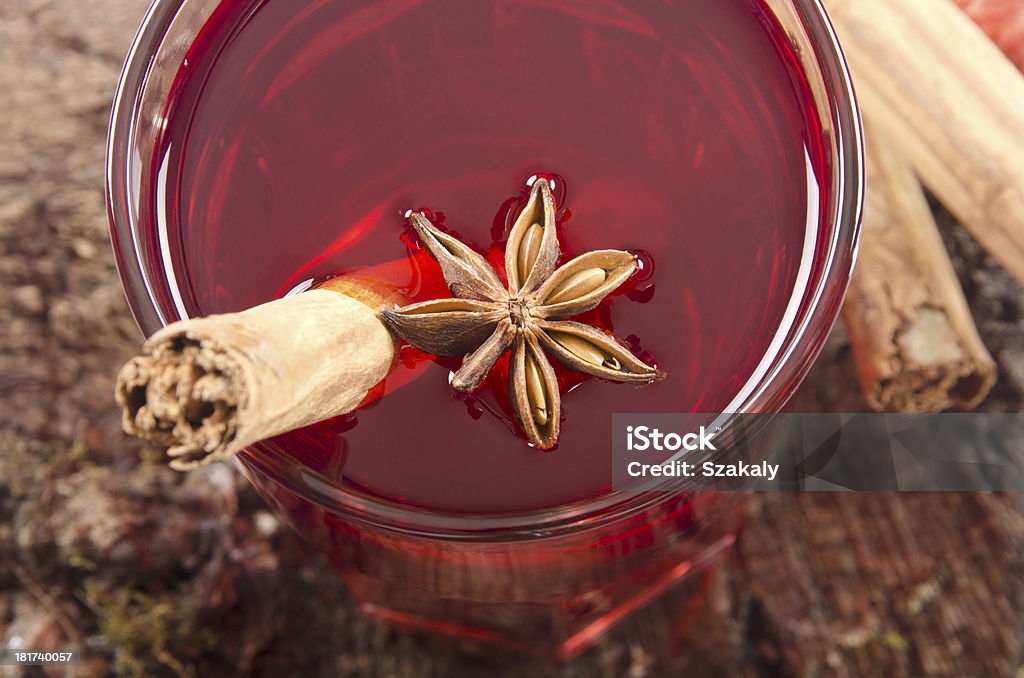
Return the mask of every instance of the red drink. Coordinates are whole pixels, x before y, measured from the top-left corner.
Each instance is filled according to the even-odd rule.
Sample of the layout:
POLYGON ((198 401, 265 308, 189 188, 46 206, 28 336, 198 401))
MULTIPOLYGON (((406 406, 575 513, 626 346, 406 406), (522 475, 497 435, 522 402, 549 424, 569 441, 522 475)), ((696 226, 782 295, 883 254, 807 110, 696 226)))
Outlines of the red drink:
POLYGON ((445 226, 497 262, 526 179, 540 170, 555 172, 564 258, 602 247, 634 250, 645 264, 641 273, 584 319, 622 335, 668 374, 665 380, 642 390, 579 377, 563 399, 564 422, 557 450, 542 453, 525 445, 512 418, 501 363, 477 394, 453 393, 447 375, 459 364, 404 349, 378 400, 353 414, 275 439, 246 455, 247 472, 264 494, 334 558, 350 587, 372 610, 392 619, 531 644, 556 642, 563 653, 573 653, 633 606, 661 590, 730 540, 731 520, 706 520, 719 496, 610 499, 610 425, 614 412, 714 412, 739 410, 787 345, 780 338, 814 309, 806 291, 822 282, 835 236, 836 153, 801 62, 768 0, 678 0, 666 3, 413 1, 292 2, 224 0, 197 34, 169 91, 163 124, 150 152, 138 215, 141 266, 167 274, 150 278, 150 298, 163 317, 235 311, 273 298, 321 276, 382 264, 412 300, 448 295, 437 267, 410 236, 402 215, 412 207, 439 210, 445 226), (561 527, 528 530, 529 516, 565 516, 561 527), (408 521, 436 521, 437 533, 408 521), (389 513, 386 526, 368 516, 389 513), (570 515, 592 522, 570 527, 570 515))
MULTIPOLYGON (((608 428, 612 412, 724 411, 765 354, 790 299, 805 240, 808 178, 805 150, 817 161, 818 181, 827 185, 829 169, 820 159, 820 128, 778 28, 763 26, 763 9, 742 0, 691 0, 646 16, 587 6, 584 16, 535 5, 470 2, 400 3, 315 3, 298 15, 291 3, 270 0, 253 12, 251 3, 229 3, 196 41, 171 103, 160 159, 169 168, 166 188, 151 199, 166 209, 171 253, 185 307, 190 315, 240 310, 272 298, 304 279, 407 257, 402 214, 411 207, 443 210, 447 225, 483 251, 507 234, 499 208, 536 169, 561 173, 571 216, 559 229, 566 258, 596 248, 638 249, 648 253, 653 272, 605 305, 602 316, 656 358, 668 379, 642 391, 589 381, 565 396, 566 419, 556 454, 538 454, 509 431, 508 419, 491 413, 503 399, 504 381, 491 379, 500 396, 456 397, 447 384, 448 362, 318 435, 283 436, 277 444, 301 459, 386 497, 437 509, 488 512, 542 508, 602 492, 608 485, 608 428)), ((448 296, 435 265, 425 258, 402 271, 410 291, 429 277, 434 296, 448 296)))

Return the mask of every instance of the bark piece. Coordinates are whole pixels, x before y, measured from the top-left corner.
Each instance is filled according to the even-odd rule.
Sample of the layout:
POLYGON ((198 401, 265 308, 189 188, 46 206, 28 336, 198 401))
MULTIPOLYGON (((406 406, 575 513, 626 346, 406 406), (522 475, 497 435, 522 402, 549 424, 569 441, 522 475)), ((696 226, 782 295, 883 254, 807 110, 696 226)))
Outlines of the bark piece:
POLYGON ((879 410, 903 412, 937 411, 955 406, 973 408, 985 397, 995 381, 996 369, 977 332, 958 281, 917 178, 875 126, 867 126, 867 190, 864 231, 859 259, 843 312, 865 394, 870 405, 879 410))
POLYGON ((230 457, 252 443, 351 411, 363 401, 369 390, 386 376, 395 355, 394 340, 378 317, 375 306, 333 289, 316 289, 239 312, 181 321, 159 330, 144 345, 144 354, 129 361, 119 372, 115 397, 123 409, 124 430, 168 448, 172 468, 186 470, 230 457))
POLYGON ((830 0, 826 2, 850 64, 858 94, 866 111, 933 192, 988 251, 1019 280, 1024 281, 1024 153, 1020 152, 1024 131, 1024 77, 977 25, 949 0, 830 0))
POLYGON ((958 5, 981 27, 1016 65, 1019 69, 1024 70, 1024 4, 1017 0, 956 0, 958 5))

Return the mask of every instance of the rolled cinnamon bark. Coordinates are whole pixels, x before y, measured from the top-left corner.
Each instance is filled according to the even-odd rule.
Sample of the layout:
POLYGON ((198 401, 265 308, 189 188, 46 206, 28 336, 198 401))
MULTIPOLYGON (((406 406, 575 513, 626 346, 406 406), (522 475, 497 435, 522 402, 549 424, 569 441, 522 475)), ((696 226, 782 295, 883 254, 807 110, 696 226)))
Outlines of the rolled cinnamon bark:
POLYGON ((123 429, 167 448, 173 469, 186 470, 228 458, 255 442, 354 410, 386 375, 395 356, 395 344, 391 334, 378 318, 376 310, 393 299, 391 292, 357 280, 339 279, 322 287, 236 313, 179 321, 158 331, 144 343, 144 354, 133 359, 121 369, 116 386, 116 400, 123 408, 123 429))
POLYGON ((996 366, 981 341, 917 177, 869 119, 866 129, 867 185, 863 236, 859 258, 842 315, 849 333, 862 384, 869 404, 875 409, 896 412, 930 412, 954 407, 972 408, 984 398, 996 380, 996 366))
POLYGON ((933 192, 985 248, 1014 276, 1024 282, 1024 153, 1020 152, 1024 131, 1024 77, 979 27, 950 0, 825 0, 850 63, 857 91, 865 110, 933 192))
POLYGON ((956 0, 957 4, 986 32, 1020 70, 1024 70, 1024 4, 1018 0, 956 0))

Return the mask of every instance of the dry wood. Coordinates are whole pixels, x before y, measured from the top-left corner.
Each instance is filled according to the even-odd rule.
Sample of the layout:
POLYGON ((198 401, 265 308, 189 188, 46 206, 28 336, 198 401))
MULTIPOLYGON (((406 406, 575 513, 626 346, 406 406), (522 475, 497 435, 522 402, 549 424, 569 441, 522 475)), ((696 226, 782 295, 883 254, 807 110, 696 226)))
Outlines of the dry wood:
POLYGON ((738 550, 744 568, 735 587, 751 591, 751 609, 745 640, 775 670, 746 673, 752 675, 918 678, 925 676, 1020 676, 1022 643, 1021 608, 1022 596, 1021 557, 1024 534, 1020 496, 1013 493, 931 493, 809 492, 793 494, 763 493, 752 497, 747 528, 742 534, 738 550))
POLYGON ((956 0, 957 4, 980 26, 1020 69, 1024 71, 1024 4, 1017 0, 956 0))
POLYGON ((995 381, 996 366, 981 341, 922 190, 912 170, 875 126, 866 128, 868 188, 865 210, 864 234, 858 264, 843 311, 860 377, 870 406, 880 410, 906 412, 936 411, 955 406, 970 408, 980 403, 995 381))
POLYGON ((370 389, 384 378, 393 362, 395 347, 390 333, 376 315, 384 298, 357 283, 343 280, 332 285, 267 303, 242 312, 180 321, 159 330, 144 344, 144 353, 125 364, 117 378, 116 397, 123 410, 124 430, 168 448, 172 468, 184 470, 226 459, 255 442, 353 410, 362 402, 370 389))
POLYGON ((1024 133, 1024 77, 977 25, 949 0, 827 0, 827 5, 851 64, 857 90, 865 110, 917 171, 924 182, 970 231, 974 237, 1015 276, 1024 282, 1024 153, 1020 152, 1024 133))

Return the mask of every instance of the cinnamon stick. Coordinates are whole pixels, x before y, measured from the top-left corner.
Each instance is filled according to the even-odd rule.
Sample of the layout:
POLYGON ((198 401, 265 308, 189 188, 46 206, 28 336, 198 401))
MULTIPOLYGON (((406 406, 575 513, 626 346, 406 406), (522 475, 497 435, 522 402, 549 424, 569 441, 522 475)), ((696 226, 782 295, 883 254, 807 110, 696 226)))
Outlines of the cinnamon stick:
POLYGON ((1013 275, 1024 282, 1024 153, 1020 150, 1024 134, 1024 77, 990 39, 950 0, 825 0, 849 60, 857 91, 865 110, 933 192, 993 256, 1013 275))
POLYGON ((334 280, 323 287, 235 313, 178 321, 158 331, 144 343, 144 353, 128 362, 117 377, 116 400, 122 406, 124 430, 167 448, 171 466, 182 471, 228 458, 254 442, 354 410, 388 372, 396 350, 391 334, 377 317, 377 309, 392 299, 388 291, 362 279, 334 280))
POLYGON ((953 407, 973 408, 985 397, 996 379, 996 366, 981 341, 924 194, 912 170, 869 119, 866 129, 867 187, 863 236, 859 258, 842 315, 849 333, 862 384, 869 404, 875 409, 897 412, 920 412, 937 411, 953 407))
POLYGON ((959 7, 975 21, 1016 65, 1019 70, 1024 70, 1024 4, 1017 0, 956 0, 959 7))

